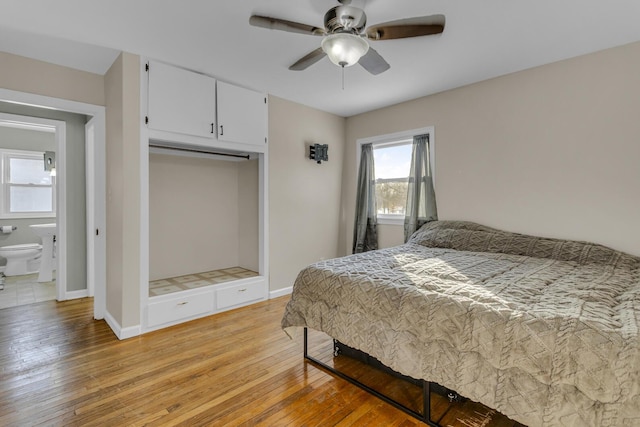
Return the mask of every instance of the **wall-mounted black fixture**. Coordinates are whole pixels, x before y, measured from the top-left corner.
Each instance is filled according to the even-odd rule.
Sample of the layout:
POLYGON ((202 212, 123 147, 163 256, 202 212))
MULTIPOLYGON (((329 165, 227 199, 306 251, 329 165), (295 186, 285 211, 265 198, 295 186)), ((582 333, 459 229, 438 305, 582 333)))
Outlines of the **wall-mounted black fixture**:
POLYGON ((328 161, 328 144, 311 144, 310 147, 310 151, 309 158, 316 161, 319 165, 323 161, 328 161))

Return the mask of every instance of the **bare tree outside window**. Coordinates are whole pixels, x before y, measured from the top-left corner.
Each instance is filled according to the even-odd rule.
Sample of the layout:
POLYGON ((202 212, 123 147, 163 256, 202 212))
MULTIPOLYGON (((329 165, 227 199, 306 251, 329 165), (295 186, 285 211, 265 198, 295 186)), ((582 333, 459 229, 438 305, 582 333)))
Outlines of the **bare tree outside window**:
POLYGON ((379 214, 391 214, 404 215, 407 196, 408 180, 405 176, 404 178, 376 179, 376 198, 379 214))
POLYGON ((395 215, 404 216, 407 198, 408 178, 410 170, 411 152, 411 141, 407 141, 406 143, 394 144, 395 145, 374 147, 374 156, 376 180, 376 201, 379 215, 395 215))

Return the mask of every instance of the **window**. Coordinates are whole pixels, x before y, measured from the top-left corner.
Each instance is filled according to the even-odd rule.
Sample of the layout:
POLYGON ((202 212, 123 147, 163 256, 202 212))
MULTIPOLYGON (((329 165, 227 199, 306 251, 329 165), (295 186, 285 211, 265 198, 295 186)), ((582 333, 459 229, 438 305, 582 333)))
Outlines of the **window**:
POLYGON ((10 150, 0 150, 0 163, 2 184, 0 190, 2 194, 0 214, 2 218, 55 217, 55 179, 50 172, 45 171, 43 152, 10 150))
POLYGON ((406 140, 388 144, 378 144, 373 146, 375 175, 376 200, 378 219, 382 223, 396 220, 404 220, 405 211, 407 196, 408 178, 410 171, 412 144, 412 140, 406 140))
POLYGON ((432 171, 434 167, 434 127, 429 127, 358 140, 358 157, 361 144, 371 144, 373 148, 376 190, 377 218, 379 224, 403 225, 404 221, 407 196, 408 181, 411 161, 414 135, 430 134, 430 155, 432 171))

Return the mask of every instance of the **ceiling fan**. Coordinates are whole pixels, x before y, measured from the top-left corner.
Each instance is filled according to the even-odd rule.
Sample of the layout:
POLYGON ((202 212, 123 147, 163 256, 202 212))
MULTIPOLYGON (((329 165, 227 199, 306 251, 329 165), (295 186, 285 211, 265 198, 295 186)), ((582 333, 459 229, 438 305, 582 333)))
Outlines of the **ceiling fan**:
POLYGON ((351 0, 338 0, 341 5, 332 8, 324 15, 324 28, 317 27, 287 20, 257 15, 252 15, 249 21, 251 26, 296 33, 319 36, 323 36, 321 46, 303 57, 288 68, 297 71, 303 70, 316 63, 326 55, 335 64, 344 68, 358 63, 371 74, 376 75, 388 70, 390 66, 378 52, 369 46, 368 40, 372 41, 396 39, 431 35, 442 33, 444 29, 445 17, 439 14, 426 16, 402 19, 379 24, 366 28, 366 14, 361 8, 350 6, 351 0))

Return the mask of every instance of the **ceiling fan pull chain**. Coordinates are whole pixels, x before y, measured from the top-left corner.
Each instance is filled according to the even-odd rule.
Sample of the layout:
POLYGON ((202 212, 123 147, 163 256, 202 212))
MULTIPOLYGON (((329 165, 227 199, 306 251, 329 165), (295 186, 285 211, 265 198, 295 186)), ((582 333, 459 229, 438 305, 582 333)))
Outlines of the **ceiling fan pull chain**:
POLYGON ((344 92, 344 73, 345 67, 343 64, 341 68, 342 76, 342 89, 344 92))

